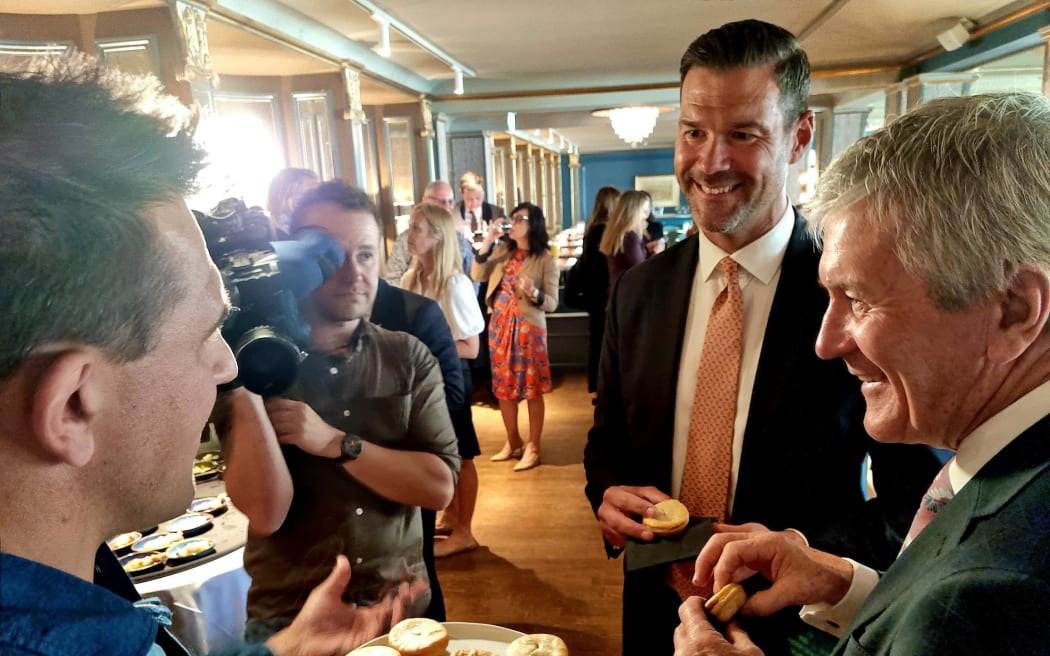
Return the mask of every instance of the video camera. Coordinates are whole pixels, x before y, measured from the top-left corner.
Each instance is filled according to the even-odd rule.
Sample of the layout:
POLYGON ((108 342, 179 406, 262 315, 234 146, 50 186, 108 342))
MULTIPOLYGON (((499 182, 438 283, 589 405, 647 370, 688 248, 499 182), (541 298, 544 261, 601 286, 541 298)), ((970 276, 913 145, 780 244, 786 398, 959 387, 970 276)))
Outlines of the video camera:
POLYGON ((230 198, 222 201, 208 214, 194 210, 194 214, 204 235, 208 250, 222 276, 234 309, 223 325, 222 334, 233 350, 239 367, 238 381, 251 391, 267 397, 281 394, 295 382, 303 355, 299 347, 307 343, 310 329, 299 313, 298 304, 343 265, 345 254, 338 242, 325 231, 314 228, 305 228, 295 232, 291 241, 273 241, 270 219, 259 207, 247 207, 240 199, 230 198))

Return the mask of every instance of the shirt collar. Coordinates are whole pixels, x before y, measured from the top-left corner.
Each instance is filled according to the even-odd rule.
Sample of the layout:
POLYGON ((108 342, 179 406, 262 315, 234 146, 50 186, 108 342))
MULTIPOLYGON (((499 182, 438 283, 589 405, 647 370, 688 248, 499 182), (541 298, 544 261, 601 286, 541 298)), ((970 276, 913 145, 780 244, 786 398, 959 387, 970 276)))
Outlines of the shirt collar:
MULTIPOLYGON (((794 210, 789 201, 784 213, 773 228, 753 242, 735 252, 731 256, 749 275, 764 284, 769 284, 781 266, 794 226, 794 210)), ((704 281, 709 280, 721 260, 730 255, 711 242, 701 230, 699 236, 699 255, 698 272, 704 281)))
POLYGON ((1015 439, 1045 416, 1050 405, 1050 380, 1038 386, 981 424, 969 435, 962 440, 953 462, 949 467, 949 476, 953 490, 957 493, 972 479, 983 466, 1015 439))
POLYGON ((98 653, 101 644, 107 653, 146 653, 156 638, 158 626, 150 609, 140 608, 102 586, 90 583, 63 571, 7 553, 0 553, 0 586, 3 620, 0 624, 0 643, 24 648, 34 653, 78 656, 98 653))

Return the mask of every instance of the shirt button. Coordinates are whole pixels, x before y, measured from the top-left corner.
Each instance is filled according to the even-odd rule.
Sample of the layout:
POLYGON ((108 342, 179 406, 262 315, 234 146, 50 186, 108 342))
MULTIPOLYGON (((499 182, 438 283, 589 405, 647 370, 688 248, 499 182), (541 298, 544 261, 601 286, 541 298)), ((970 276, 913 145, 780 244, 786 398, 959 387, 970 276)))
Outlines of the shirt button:
POLYGON ((351 413, 350 414, 350 410, 346 409, 344 409, 343 414, 344 417, 349 417, 351 413))
POLYGON ((330 374, 334 375, 338 374, 339 371, 337 367, 331 367, 329 370, 330 374))
POLYGON ((359 507, 355 509, 355 514, 358 516, 362 516, 364 511, 362 510, 364 509, 359 507))
POLYGON ((355 562, 359 565, 363 562, 363 558, 361 557, 357 557, 355 562))

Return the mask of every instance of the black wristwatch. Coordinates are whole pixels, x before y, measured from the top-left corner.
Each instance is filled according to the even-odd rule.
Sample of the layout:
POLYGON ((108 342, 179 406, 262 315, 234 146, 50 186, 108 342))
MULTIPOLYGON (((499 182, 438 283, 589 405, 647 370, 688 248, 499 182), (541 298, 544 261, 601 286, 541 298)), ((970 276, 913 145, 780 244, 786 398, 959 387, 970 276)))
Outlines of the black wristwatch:
POLYGON ((341 465, 349 461, 355 460, 360 454, 362 449, 362 441, 360 437, 350 433, 345 433, 340 442, 340 455, 334 459, 341 465))

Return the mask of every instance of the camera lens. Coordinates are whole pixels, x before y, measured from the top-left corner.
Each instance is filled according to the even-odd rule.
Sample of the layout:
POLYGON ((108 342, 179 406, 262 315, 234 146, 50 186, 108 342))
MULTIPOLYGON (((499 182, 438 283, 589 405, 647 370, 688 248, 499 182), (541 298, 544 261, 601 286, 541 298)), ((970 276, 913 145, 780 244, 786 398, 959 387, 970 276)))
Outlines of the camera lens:
POLYGON ((279 395, 289 388, 296 380, 299 366, 302 356, 297 346, 287 338, 275 332, 271 327, 263 325, 255 327, 244 334, 234 351, 239 370, 238 377, 248 390, 266 397, 279 395))

